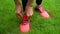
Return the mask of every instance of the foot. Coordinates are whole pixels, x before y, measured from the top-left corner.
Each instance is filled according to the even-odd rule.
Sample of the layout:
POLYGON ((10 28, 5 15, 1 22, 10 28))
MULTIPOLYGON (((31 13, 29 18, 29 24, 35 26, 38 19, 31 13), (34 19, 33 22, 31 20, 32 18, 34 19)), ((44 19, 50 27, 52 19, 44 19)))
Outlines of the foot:
POLYGON ((21 24, 20 25, 20 32, 23 32, 24 33, 29 31, 30 29, 29 21, 25 19, 27 18, 23 17, 25 18, 23 19, 21 24))
POLYGON ((50 17, 48 13, 43 9, 41 5, 37 5, 36 8, 38 11, 41 17, 45 18, 49 18, 50 17))

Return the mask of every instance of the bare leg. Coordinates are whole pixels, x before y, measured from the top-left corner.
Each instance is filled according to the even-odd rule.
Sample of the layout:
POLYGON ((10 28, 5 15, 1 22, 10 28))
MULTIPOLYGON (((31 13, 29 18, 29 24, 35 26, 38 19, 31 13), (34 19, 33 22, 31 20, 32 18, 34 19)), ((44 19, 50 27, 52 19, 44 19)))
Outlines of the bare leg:
POLYGON ((14 0, 16 7, 16 15, 19 19, 21 17, 22 19, 22 14, 21 10, 22 12, 21 6, 18 0, 14 0))
POLYGON ((27 4, 25 10, 25 14, 28 18, 29 20, 30 18, 33 14, 33 9, 32 5, 34 0, 27 0, 27 4))

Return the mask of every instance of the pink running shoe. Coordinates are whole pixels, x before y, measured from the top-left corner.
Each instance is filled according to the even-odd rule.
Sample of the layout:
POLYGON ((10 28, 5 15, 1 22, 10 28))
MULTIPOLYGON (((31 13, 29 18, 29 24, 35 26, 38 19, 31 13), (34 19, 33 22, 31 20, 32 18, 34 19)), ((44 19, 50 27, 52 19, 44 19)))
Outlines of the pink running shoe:
POLYGON ((49 18, 50 17, 48 13, 42 8, 43 7, 39 5, 39 7, 37 4, 36 8, 40 14, 41 17, 45 18, 49 18))
POLYGON ((29 31, 30 29, 29 21, 25 19, 27 18, 25 16, 21 24, 20 25, 20 32, 23 32, 24 33, 29 31))
POLYGON ((44 18, 49 18, 49 16, 47 12, 45 11, 41 13, 40 12, 40 16, 44 18))

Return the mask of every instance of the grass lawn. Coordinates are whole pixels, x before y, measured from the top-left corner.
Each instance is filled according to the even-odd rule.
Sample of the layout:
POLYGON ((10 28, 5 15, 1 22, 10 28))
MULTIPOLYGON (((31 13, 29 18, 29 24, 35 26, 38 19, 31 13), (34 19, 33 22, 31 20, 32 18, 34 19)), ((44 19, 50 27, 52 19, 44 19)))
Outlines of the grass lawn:
MULTIPOLYGON (((27 34, 60 34, 60 0, 43 0, 42 5, 44 9, 48 12, 49 12, 49 13, 51 17, 47 19, 45 19, 39 16, 38 11, 37 13, 34 9, 34 13, 31 19, 31 24, 30 22, 31 28, 30 32, 26 33, 27 34)), ((19 31, 19 24, 21 21, 21 19, 18 19, 15 14, 15 7, 14 0, 0 0, 0 34, 21 34, 19 31)), ((35 7, 36 3, 35 5, 35 1, 33 6, 35 7)))

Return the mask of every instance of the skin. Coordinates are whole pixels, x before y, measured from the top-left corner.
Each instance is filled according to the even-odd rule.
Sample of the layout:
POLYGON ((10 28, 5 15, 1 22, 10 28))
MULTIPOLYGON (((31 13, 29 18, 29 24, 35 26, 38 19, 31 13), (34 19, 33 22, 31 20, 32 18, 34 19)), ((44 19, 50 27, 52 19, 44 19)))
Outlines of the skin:
POLYGON ((22 11, 21 6, 18 0, 14 0, 16 7, 16 15, 19 19, 21 17, 22 19, 22 11))
MULTIPOLYGON (((32 0, 28 0, 25 10, 24 16, 25 14, 29 19, 33 14, 33 10, 32 6, 33 2, 32 0)), ((16 7, 16 16, 19 18, 23 18, 21 5, 20 4, 18 0, 14 0, 16 7)))

